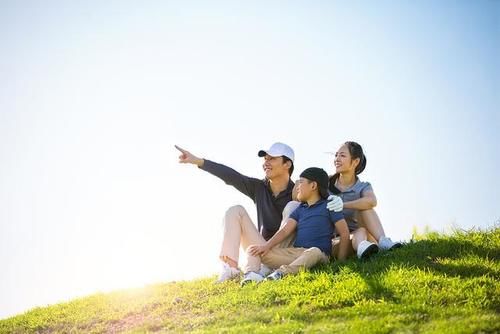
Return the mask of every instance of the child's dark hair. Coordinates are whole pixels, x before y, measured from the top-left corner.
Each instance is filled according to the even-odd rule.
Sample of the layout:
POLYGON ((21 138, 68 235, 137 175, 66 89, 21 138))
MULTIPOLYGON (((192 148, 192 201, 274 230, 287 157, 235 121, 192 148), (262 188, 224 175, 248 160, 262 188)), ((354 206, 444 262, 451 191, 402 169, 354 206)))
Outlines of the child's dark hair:
POLYGON ((348 141, 344 143, 347 147, 350 153, 352 159, 356 159, 358 158, 361 160, 355 170, 355 175, 357 175, 363 172, 366 166, 367 160, 362 148, 361 145, 356 142, 352 141, 348 141))
POLYGON ((291 176, 294 170, 294 165, 292 160, 285 156, 282 156, 283 162, 284 163, 288 162, 289 160, 291 164, 291 167, 289 169, 289 175, 291 176))

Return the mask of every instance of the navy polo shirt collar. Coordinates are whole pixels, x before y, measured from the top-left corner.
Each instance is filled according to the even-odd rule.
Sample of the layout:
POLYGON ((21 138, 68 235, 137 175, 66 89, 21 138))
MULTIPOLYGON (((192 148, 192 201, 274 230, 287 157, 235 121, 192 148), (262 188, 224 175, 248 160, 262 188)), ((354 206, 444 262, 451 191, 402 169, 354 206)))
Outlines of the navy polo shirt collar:
POLYGON ((305 202, 301 203, 301 206, 306 207, 313 207, 317 206, 326 202, 326 200, 322 198, 313 204, 309 206, 307 202, 305 202))

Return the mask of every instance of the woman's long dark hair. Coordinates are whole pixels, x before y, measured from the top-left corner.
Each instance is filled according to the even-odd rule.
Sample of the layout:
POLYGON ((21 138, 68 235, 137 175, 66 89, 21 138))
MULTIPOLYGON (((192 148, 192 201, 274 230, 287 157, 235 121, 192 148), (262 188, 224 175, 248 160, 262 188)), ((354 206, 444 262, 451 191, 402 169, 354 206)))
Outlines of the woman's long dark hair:
MULTIPOLYGON (((348 141, 344 143, 348 149, 352 160, 359 158, 361 160, 355 170, 355 176, 363 172, 366 166, 367 160, 362 148, 361 145, 356 142, 352 141, 348 141)), ((339 176, 339 173, 335 173, 334 175, 330 177, 329 189, 334 193, 339 193, 335 186, 335 182, 339 176)))

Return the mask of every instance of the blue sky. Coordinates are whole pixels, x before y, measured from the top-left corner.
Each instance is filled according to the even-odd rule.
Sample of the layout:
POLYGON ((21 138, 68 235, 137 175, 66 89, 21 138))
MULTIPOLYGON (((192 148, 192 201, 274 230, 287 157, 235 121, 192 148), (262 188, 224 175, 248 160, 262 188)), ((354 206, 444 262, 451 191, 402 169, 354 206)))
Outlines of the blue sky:
POLYGON ((243 204, 255 216, 252 202, 219 180, 191 166, 178 165, 175 143, 201 156, 230 165, 244 174, 262 177, 261 162, 255 153, 276 141, 286 142, 296 150, 296 172, 315 165, 333 171, 331 155, 324 153, 334 151, 346 140, 356 140, 364 146, 369 163, 361 178, 371 182, 379 200, 378 211, 388 235, 408 241, 414 227, 447 232, 451 226, 465 229, 492 226, 500 220, 499 140, 500 6, 496 1, 348 2, 257 2, 252 4, 158 1, 141 2, 89 1, 84 3, 3 1, 0 5, 0 223, 0 317, 90 293, 215 274, 223 213, 230 205, 243 204))

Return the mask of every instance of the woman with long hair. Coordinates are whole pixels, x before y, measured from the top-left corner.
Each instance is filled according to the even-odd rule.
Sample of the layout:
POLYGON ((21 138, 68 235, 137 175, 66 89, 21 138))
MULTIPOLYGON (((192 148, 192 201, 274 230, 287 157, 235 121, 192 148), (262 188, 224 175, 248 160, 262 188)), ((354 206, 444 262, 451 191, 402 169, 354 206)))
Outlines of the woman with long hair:
POLYGON ((380 220, 374 208, 377 203, 377 199, 370 183, 361 181, 358 176, 365 169, 367 161, 362 148, 358 143, 351 141, 347 141, 336 151, 334 162, 335 174, 330 177, 329 189, 333 194, 342 198, 344 205, 343 211, 345 219, 352 234, 352 245, 357 254, 358 258, 365 258, 381 250, 390 250, 403 246, 398 242, 394 242, 386 236, 380 220))

